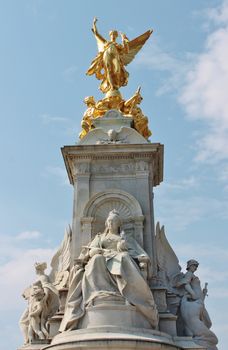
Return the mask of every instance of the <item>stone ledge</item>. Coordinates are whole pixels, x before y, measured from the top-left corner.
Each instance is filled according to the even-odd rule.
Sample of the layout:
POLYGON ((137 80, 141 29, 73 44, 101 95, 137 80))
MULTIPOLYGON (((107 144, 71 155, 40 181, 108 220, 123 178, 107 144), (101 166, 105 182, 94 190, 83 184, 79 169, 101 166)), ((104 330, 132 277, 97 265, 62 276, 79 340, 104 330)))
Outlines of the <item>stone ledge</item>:
POLYGON ((110 348, 118 350, 125 349, 131 350, 135 349, 162 350, 179 350, 183 349, 175 344, 171 336, 155 330, 150 330, 135 328, 130 328, 107 326, 95 327, 89 329, 77 330, 63 333, 56 336, 53 340, 51 345, 45 347, 45 350, 51 349, 54 350, 65 350, 84 349, 91 350, 96 348, 103 349, 108 349, 110 348))
MULTIPOLYGON (((74 184, 78 175, 77 164, 81 164, 83 165, 80 170, 80 176, 83 175, 90 176, 92 173, 90 167, 91 162, 103 161, 112 161, 116 160, 119 162, 122 160, 132 161, 136 163, 143 160, 148 163, 152 163, 152 169, 153 185, 155 186, 160 184, 163 180, 163 158, 164 148, 162 144, 158 143, 150 143, 146 144, 125 144, 89 145, 85 146, 81 145, 65 146, 61 148, 62 153, 67 171, 70 183, 74 184)), ((139 170, 135 168, 134 170, 135 176, 141 173, 145 174, 145 170, 139 170)), ((113 177, 117 174, 114 172, 113 177)))

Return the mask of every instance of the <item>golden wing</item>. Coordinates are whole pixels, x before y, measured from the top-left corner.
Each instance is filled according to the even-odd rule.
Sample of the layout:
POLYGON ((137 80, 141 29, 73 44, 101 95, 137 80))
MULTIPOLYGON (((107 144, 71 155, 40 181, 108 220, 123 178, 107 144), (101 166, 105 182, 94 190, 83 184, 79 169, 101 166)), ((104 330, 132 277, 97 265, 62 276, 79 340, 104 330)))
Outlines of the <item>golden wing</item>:
POLYGON ((148 30, 148 31, 139 36, 132 40, 128 42, 128 45, 129 49, 128 53, 124 53, 122 56, 122 60, 124 65, 128 65, 134 58, 135 56, 140 50, 145 43, 149 38, 153 31, 154 30, 148 30))

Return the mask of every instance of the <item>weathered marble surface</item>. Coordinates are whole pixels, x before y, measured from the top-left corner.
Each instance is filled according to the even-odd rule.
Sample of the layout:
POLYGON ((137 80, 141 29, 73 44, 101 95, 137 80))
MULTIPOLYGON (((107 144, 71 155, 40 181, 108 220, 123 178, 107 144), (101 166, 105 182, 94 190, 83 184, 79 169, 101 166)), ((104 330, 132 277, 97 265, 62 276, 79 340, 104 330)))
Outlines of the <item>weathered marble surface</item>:
POLYGON ((165 235, 164 227, 160 228, 159 222, 156 228, 156 248, 158 259, 158 280, 160 284, 166 287, 169 292, 173 294, 173 313, 178 316, 177 325, 177 335, 184 336, 191 336, 196 344, 207 348, 207 350, 217 350, 217 346, 218 340, 215 334, 210 330, 212 323, 206 309, 204 301, 207 294, 207 283, 202 290, 199 278, 194 274, 200 264, 196 260, 192 259, 187 262, 186 273, 181 272, 178 259, 171 247, 165 235))
POLYGON ((68 282, 71 257, 71 250, 70 252, 72 234, 70 226, 65 230, 65 234, 62 242, 58 250, 52 259, 51 264, 52 269, 50 275, 45 274, 47 267, 46 262, 39 263, 35 263, 35 268, 37 276, 37 280, 23 292, 23 296, 28 304, 26 309, 20 319, 19 324, 24 337, 24 345, 28 347, 37 345, 36 343, 40 344, 50 342, 50 329, 49 320, 59 311, 59 307, 65 307, 61 305, 61 295, 68 282))
POLYGON ((83 139, 79 141, 79 145, 83 145, 116 144, 146 144, 149 142, 134 129, 131 126, 133 119, 129 117, 124 117, 119 111, 115 110, 111 110, 106 113, 104 117, 93 120, 94 127, 83 139))
POLYGON ((23 294, 24 298, 28 301, 28 305, 19 322, 22 332, 24 336, 24 343, 25 345, 36 341, 48 339, 49 335, 47 325, 48 318, 53 316, 58 309, 59 305, 58 291, 57 290, 50 281, 48 276, 44 272, 47 267, 47 263, 36 263, 35 265, 37 276, 37 281, 33 283, 31 287, 27 288, 23 294))
POLYGON ((134 314, 139 313, 138 317, 144 325, 150 328, 157 328, 158 322, 158 313, 148 282, 140 268, 150 264, 149 256, 146 253, 140 246, 135 239, 120 234, 121 218, 118 211, 114 210, 110 212, 106 221, 106 230, 101 234, 97 234, 93 240, 85 247, 82 250, 71 272, 71 276, 69 290, 64 317, 59 331, 73 330, 83 326, 87 328, 92 327, 90 324, 92 316, 96 318, 96 324, 105 325, 110 324, 117 325, 125 320, 129 322, 128 326, 134 326, 134 314), (101 306, 96 308, 95 316, 92 311, 94 304, 98 302, 103 306, 103 313, 100 309, 101 306), (79 324, 79 321, 86 315, 88 320, 79 324), (119 307, 119 313, 115 312, 119 307), (122 321, 119 316, 122 314, 122 321))
POLYGON ((124 220, 123 227, 125 232, 131 232, 136 240, 141 244, 148 254, 152 262, 153 269, 156 267, 155 256, 153 198, 153 187, 159 184, 163 178, 163 146, 159 144, 147 144, 128 144, 86 145, 65 146, 62 150, 69 177, 71 182, 74 187, 74 200, 72 234, 73 258, 77 257, 81 251, 81 247, 91 241, 94 232, 103 231, 105 218, 109 211, 115 208, 119 211, 124 220))
MULTIPOLYGON (((180 347, 175 345, 172 337, 164 333, 154 330, 144 330, 140 328, 135 328, 104 326, 102 327, 95 327, 91 329, 77 330, 63 333, 57 336, 49 346, 45 347, 45 349, 61 350, 65 349, 67 350, 85 347, 89 349, 100 347, 98 348, 105 349, 112 348, 116 350, 125 349, 145 349, 168 350, 180 350, 180 347)), ((193 348, 198 349, 203 350, 200 348, 193 348)), ((191 350, 191 347, 187 348, 191 350)))
POLYGON ((51 349, 56 350, 94 349, 98 347, 102 349, 112 348, 118 350, 122 349, 191 350, 216 350, 217 338, 210 329, 211 323, 204 304, 205 291, 201 289, 199 281, 194 273, 198 265, 188 262, 187 273, 181 272, 178 259, 166 238, 164 228, 157 225, 155 234, 153 203, 153 187, 159 185, 163 180, 163 145, 149 142, 131 128, 131 118, 123 117, 119 112, 111 110, 104 117, 94 121, 94 128, 76 145, 63 147, 62 151, 70 182, 74 187, 73 225, 67 229, 64 240, 52 260, 52 271, 49 277, 42 272, 39 277, 40 300, 32 299, 28 293, 29 306, 22 318, 21 325, 25 333, 26 345, 20 349, 31 350, 51 349), (49 311, 42 326, 40 320, 46 296, 53 287, 60 298, 60 305, 54 314, 49 311), (35 306, 38 310, 41 303, 41 313, 37 314, 37 321, 29 321, 29 314, 35 306), (119 213, 120 220, 105 220, 114 209, 119 213))

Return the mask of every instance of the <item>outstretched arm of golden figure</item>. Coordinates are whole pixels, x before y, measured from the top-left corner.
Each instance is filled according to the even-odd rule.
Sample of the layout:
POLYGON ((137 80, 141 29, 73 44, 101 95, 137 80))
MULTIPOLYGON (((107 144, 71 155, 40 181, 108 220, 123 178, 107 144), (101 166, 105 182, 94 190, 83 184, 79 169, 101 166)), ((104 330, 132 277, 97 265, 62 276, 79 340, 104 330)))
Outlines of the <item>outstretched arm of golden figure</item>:
POLYGON ((91 29, 97 41, 99 53, 101 51, 103 51, 103 47, 106 42, 107 42, 105 38, 98 32, 96 24, 97 20, 96 16, 93 21, 93 24, 92 29, 91 29))
POLYGON ((98 33, 96 25, 97 20, 98 21, 96 17, 94 17, 93 22, 92 32, 95 34, 97 34, 98 33))

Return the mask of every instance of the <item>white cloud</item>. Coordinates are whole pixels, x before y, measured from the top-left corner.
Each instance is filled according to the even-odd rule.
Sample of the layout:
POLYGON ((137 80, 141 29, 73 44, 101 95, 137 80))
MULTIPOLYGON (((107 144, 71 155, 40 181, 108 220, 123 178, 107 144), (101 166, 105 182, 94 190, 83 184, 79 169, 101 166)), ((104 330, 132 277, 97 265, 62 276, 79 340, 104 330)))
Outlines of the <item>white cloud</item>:
POLYGON ((57 131, 61 133, 65 133, 63 134, 68 137, 75 138, 75 134, 77 130, 77 127, 75 130, 75 124, 74 119, 69 118, 67 117, 49 114, 50 113, 42 113, 44 114, 40 114, 39 117, 43 125, 46 126, 54 128, 57 131))
POLYGON ((45 170, 42 175, 45 177, 54 177, 60 180, 61 185, 69 185, 69 180, 65 168, 60 167, 56 166, 47 166, 45 169, 45 170))
POLYGON ((142 53, 137 56, 136 55, 135 63, 137 64, 141 64, 148 67, 150 69, 162 71, 176 71, 177 69, 178 63, 178 59, 176 58, 171 54, 161 49, 161 45, 159 44, 158 40, 154 39, 152 42, 148 43, 146 47, 143 51, 142 53))
POLYGON ((222 169, 221 167, 219 170, 218 178, 224 185, 224 190, 227 191, 228 191, 228 164, 225 164, 222 169))
POLYGON ((136 64, 145 66, 149 69, 162 72, 160 79, 160 87, 157 92, 157 96, 168 92, 176 95, 179 102, 190 119, 204 121, 204 126, 196 139, 196 145, 195 149, 196 153, 195 160, 199 162, 215 163, 228 159, 228 105, 227 101, 228 79, 228 1, 224 1, 221 5, 217 7, 208 9, 201 14, 206 18, 207 30, 207 36, 201 53, 193 53, 187 52, 183 53, 178 56, 173 50, 166 47, 154 38, 137 57, 135 61, 136 64))
POLYGON ((59 116, 54 116, 47 113, 43 113, 45 114, 40 115, 40 117, 42 121, 44 124, 57 123, 63 123, 68 122, 68 118, 59 116))
POLYGON ((26 8, 29 12, 30 13, 34 16, 37 17, 40 12, 40 6, 43 0, 31 0, 27 2, 26 3, 26 8))
POLYGON ((199 185, 199 178, 198 180, 195 176, 191 176, 187 178, 180 179, 177 181, 173 181, 167 182, 163 185, 167 188, 165 189, 178 190, 188 190, 193 188, 197 188, 199 185))
POLYGON ((217 288, 213 290, 213 298, 220 299, 224 299, 222 298, 227 299, 228 297, 228 289, 226 288, 217 288))
POLYGON ((228 278, 228 272, 226 267, 228 263, 228 254, 227 249, 217 246, 205 243, 206 244, 196 244, 190 243, 186 244, 174 243, 173 248, 177 256, 180 260, 180 264, 182 267, 182 271, 185 272, 187 260, 191 259, 195 259, 199 262, 199 266, 197 270, 196 275, 200 278, 201 284, 203 287, 205 282, 209 282, 208 287, 210 297, 215 300, 220 299, 226 299, 228 295, 228 291, 226 287, 226 283, 228 278))
POLYGON ((227 20, 228 8, 228 2, 224 1, 220 7, 208 10, 208 20, 212 20, 216 23, 217 27, 212 29, 208 34, 203 51, 195 58, 195 62, 188 74, 180 95, 179 100, 185 109, 189 117, 204 121, 206 128, 201 134, 197 144, 198 152, 195 160, 202 162, 217 162, 228 158, 228 105, 227 101, 228 81, 228 24, 227 20))
POLYGON ((0 298, 0 306, 1 310, 16 310, 24 302, 21 297, 23 290, 29 286, 32 282, 36 280, 34 268, 34 263, 37 261, 49 261, 54 254, 54 250, 41 248, 37 249, 21 250, 21 254, 8 262, 0 266, 0 288, 3 295, 7 295, 7 303, 4 298, 0 298))
POLYGON ((228 261, 228 250, 219 246, 213 246, 210 244, 197 245, 195 244, 181 244, 179 243, 175 245, 175 251, 176 249, 178 255, 183 256, 197 256, 203 258, 210 258, 210 260, 213 260, 227 265, 228 261))
MULTIPOLYGON (((198 140, 197 139, 196 148, 198 151, 195 158, 196 162, 205 162, 209 164, 215 164, 219 162, 224 161, 228 158, 228 129, 224 129, 220 127, 219 122, 216 126, 213 122, 208 125, 206 132, 202 133, 198 140)), ((221 168, 218 170, 220 171, 223 169, 221 168)))
MULTIPOLYGON (((161 223, 167 225, 171 231, 175 232, 184 230, 192 224, 208 219, 208 217, 212 218, 224 220, 228 220, 228 202, 224 200, 196 195, 190 195, 178 198, 177 196, 177 192, 175 191, 170 192, 170 187, 163 184, 161 189, 159 189, 159 194, 155 196, 156 216, 161 223)), ((173 188, 176 190, 178 188, 173 188)))
POLYGON ((220 7, 208 9, 206 12, 208 17, 216 24, 217 24, 221 25, 219 24, 223 23, 227 24, 228 20, 228 1, 226 0, 224 0, 220 7))
POLYGON ((147 44, 143 52, 138 55, 135 60, 135 65, 141 65, 146 66, 149 70, 164 72, 165 74, 164 79, 159 83, 161 84, 156 93, 158 96, 162 95, 166 93, 176 93, 183 83, 183 78, 186 74, 189 68, 190 58, 193 59, 194 55, 187 53, 184 55, 187 56, 183 59, 176 56, 167 48, 162 48, 163 45, 157 40, 153 38, 153 41, 147 44))
POLYGON ((16 237, 17 240, 25 240, 36 239, 40 237, 41 235, 42 234, 38 231, 26 231, 19 233, 16 237))
POLYGON ((225 309, 226 311, 226 304, 224 308, 224 303, 219 304, 217 303, 216 307, 212 308, 212 311, 214 314, 212 330, 217 336, 219 341, 218 345, 218 349, 221 350, 227 350, 228 336, 228 325, 227 320, 225 316, 226 314, 225 309))
POLYGON ((220 174, 220 180, 226 182, 228 182, 228 163, 222 170, 220 174))
POLYGON ((195 259, 199 262, 199 266, 197 270, 196 274, 200 279, 202 287, 206 281, 208 284, 208 293, 213 300, 222 299, 227 300, 228 292, 226 285, 228 277, 228 272, 226 267, 228 263, 228 251, 224 247, 208 244, 197 244, 195 243, 181 244, 177 242, 173 244, 173 248, 176 254, 180 260, 180 264, 182 267, 182 271, 185 272, 186 266, 186 261, 190 259, 195 259))
POLYGON ((36 279, 34 265, 35 261, 45 261, 49 264, 50 260, 55 253, 56 249, 45 248, 39 247, 37 242, 36 244, 37 248, 27 248, 25 245, 25 239, 27 239, 29 233, 33 232, 34 238, 38 238, 38 231, 26 231, 16 236, 11 236, 1 235, 0 254, 1 258, 0 271, 0 289, 3 295, 7 296, 7 303, 5 298, 0 298, 0 310, 12 310, 21 309, 25 303, 21 295, 24 289, 30 285, 36 279))
POLYGON ((64 70, 62 74, 63 74, 64 79, 69 82, 71 82, 75 80, 75 77, 78 70, 78 67, 74 65, 73 65, 71 66, 70 66, 64 70))

